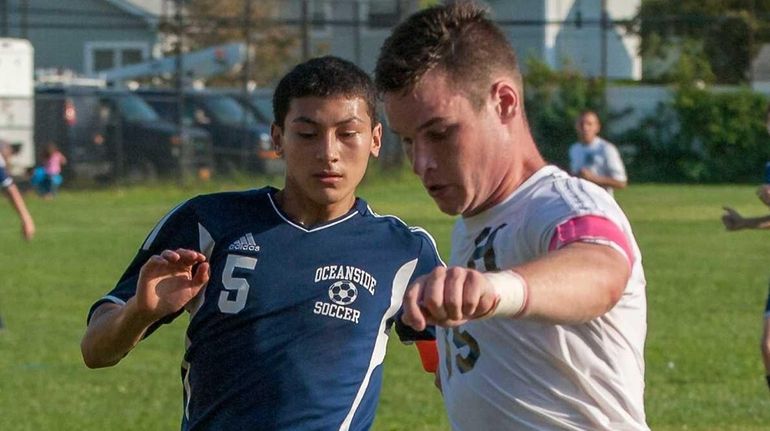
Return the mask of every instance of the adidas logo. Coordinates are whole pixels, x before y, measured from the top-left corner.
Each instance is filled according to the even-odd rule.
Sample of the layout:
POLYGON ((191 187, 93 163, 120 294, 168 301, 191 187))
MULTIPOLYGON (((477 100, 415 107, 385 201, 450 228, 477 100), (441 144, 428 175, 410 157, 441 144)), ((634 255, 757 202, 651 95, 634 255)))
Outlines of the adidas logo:
POLYGON ((229 251, 249 251, 256 252, 260 251, 260 246, 256 244, 253 237, 251 233, 248 233, 237 240, 231 244, 228 248, 229 251))

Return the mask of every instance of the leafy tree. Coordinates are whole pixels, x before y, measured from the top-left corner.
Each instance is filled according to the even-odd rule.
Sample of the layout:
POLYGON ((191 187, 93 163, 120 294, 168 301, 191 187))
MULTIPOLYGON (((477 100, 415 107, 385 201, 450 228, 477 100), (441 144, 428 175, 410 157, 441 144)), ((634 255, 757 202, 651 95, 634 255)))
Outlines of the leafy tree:
POLYGON ((757 53, 761 44, 770 41, 770 0, 643 0, 641 7, 635 20, 635 28, 642 38, 642 54, 648 57, 660 57, 663 45, 677 45, 686 40, 702 40, 702 54, 708 61, 718 83, 742 83, 748 80, 751 61, 757 53))
MULTIPOLYGON (((185 0, 184 5, 184 42, 186 50, 195 50, 230 42, 245 42, 247 33, 247 25, 251 41, 249 57, 249 80, 253 81, 259 86, 270 84, 284 73, 287 65, 297 62, 299 39, 298 29, 280 25, 272 19, 282 2, 278 0, 185 0)), ((236 72, 228 76, 216 77, 210 80, 213 85, 222 84, 231 86, 244 78, 241 72, 236 72)), ((177 28, 173 18, 161 27, 171 38, 175 38, 177 28)))

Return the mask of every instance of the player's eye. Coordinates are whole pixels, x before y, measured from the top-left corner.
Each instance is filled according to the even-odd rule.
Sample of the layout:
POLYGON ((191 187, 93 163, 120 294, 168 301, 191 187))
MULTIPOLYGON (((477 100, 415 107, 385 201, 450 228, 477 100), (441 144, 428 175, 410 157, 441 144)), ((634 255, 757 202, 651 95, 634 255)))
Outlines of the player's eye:
POLYGON ((359 133, 358 131, 354 130, 345 130, 340 132, 340 135, 345 138, 349 138, 357 136, 359 133))
POLYGON ((300 137, 304 139, 310 139, 314 137, 315 135, 315 133, 314 132, 302 131, 298 131, 297 134, 300 137))
POLYGON ((431 130, 426 133, 427 138, 432 141, 440 141, 444 140, 448 137, 449 133, 449 129, 445 128, 446 129, 435 130, 431 130))

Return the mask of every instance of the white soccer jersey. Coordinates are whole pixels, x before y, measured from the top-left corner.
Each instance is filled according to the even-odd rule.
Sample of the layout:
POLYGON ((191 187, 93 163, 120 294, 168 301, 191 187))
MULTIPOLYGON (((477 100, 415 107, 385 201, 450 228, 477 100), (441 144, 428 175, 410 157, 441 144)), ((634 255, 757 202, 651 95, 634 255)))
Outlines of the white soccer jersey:
MULTIPOLYGON (((587 145, 577 142, 571 145, 569 149, 570 167, 571 173, 577 175, 581 169, 586 168, 598 175, 612 178, 618 181, 627 181, 627 177, 624 164, 617 148, 611 143, 597 136, 591 143, 587 145)), ((612 194, 612 187, 606 187, 605 189, 612 194)))
MULTIPOLYGON (((473 267, 482 271, 510 268, 537 258, 547 253, 557 226, 576 217, 592 216, 611 221, 621 230, 633 255, 632 274, 621 299, 608 313, 585 324, 559 325, 504 318, 495 318, 473 321, 456 328, 438 328, 437 333, 443 394, 450 421, 455 431, 507 430, 647 430, 643 403, 644 377, 643 351, 646 332, 646 310, 645 283, 640 254, 627 219, 613 199, 598 186, 573 177, 552 165, 539 170, 503 202, 479 215, 458 220, 453 233, 451 265, 473 267)), ((600 236, 595 242, 606 243, 600 236)), ((622 251, 622 246, 608 244, 622 251)))

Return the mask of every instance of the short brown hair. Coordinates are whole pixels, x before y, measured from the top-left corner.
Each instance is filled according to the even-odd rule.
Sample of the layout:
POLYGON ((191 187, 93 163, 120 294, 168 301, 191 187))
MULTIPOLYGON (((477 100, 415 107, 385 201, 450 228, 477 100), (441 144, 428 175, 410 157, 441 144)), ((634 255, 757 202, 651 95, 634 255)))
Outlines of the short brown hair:
POLYGON ((453 85, 465 92, 467 97, 476 107, 480 107, 492 74, 503 71, 515 79, 518 90, 522 90, 521 76, 513 48, 500 28, 488 18, 486 9, 471 1, 462 1, 451 4, 431 7, 414 14, 395 28, 382 47, 375 70, 375 82, 380 93, 410 91, 425 74, 435 69, 444 70, 453 85))

